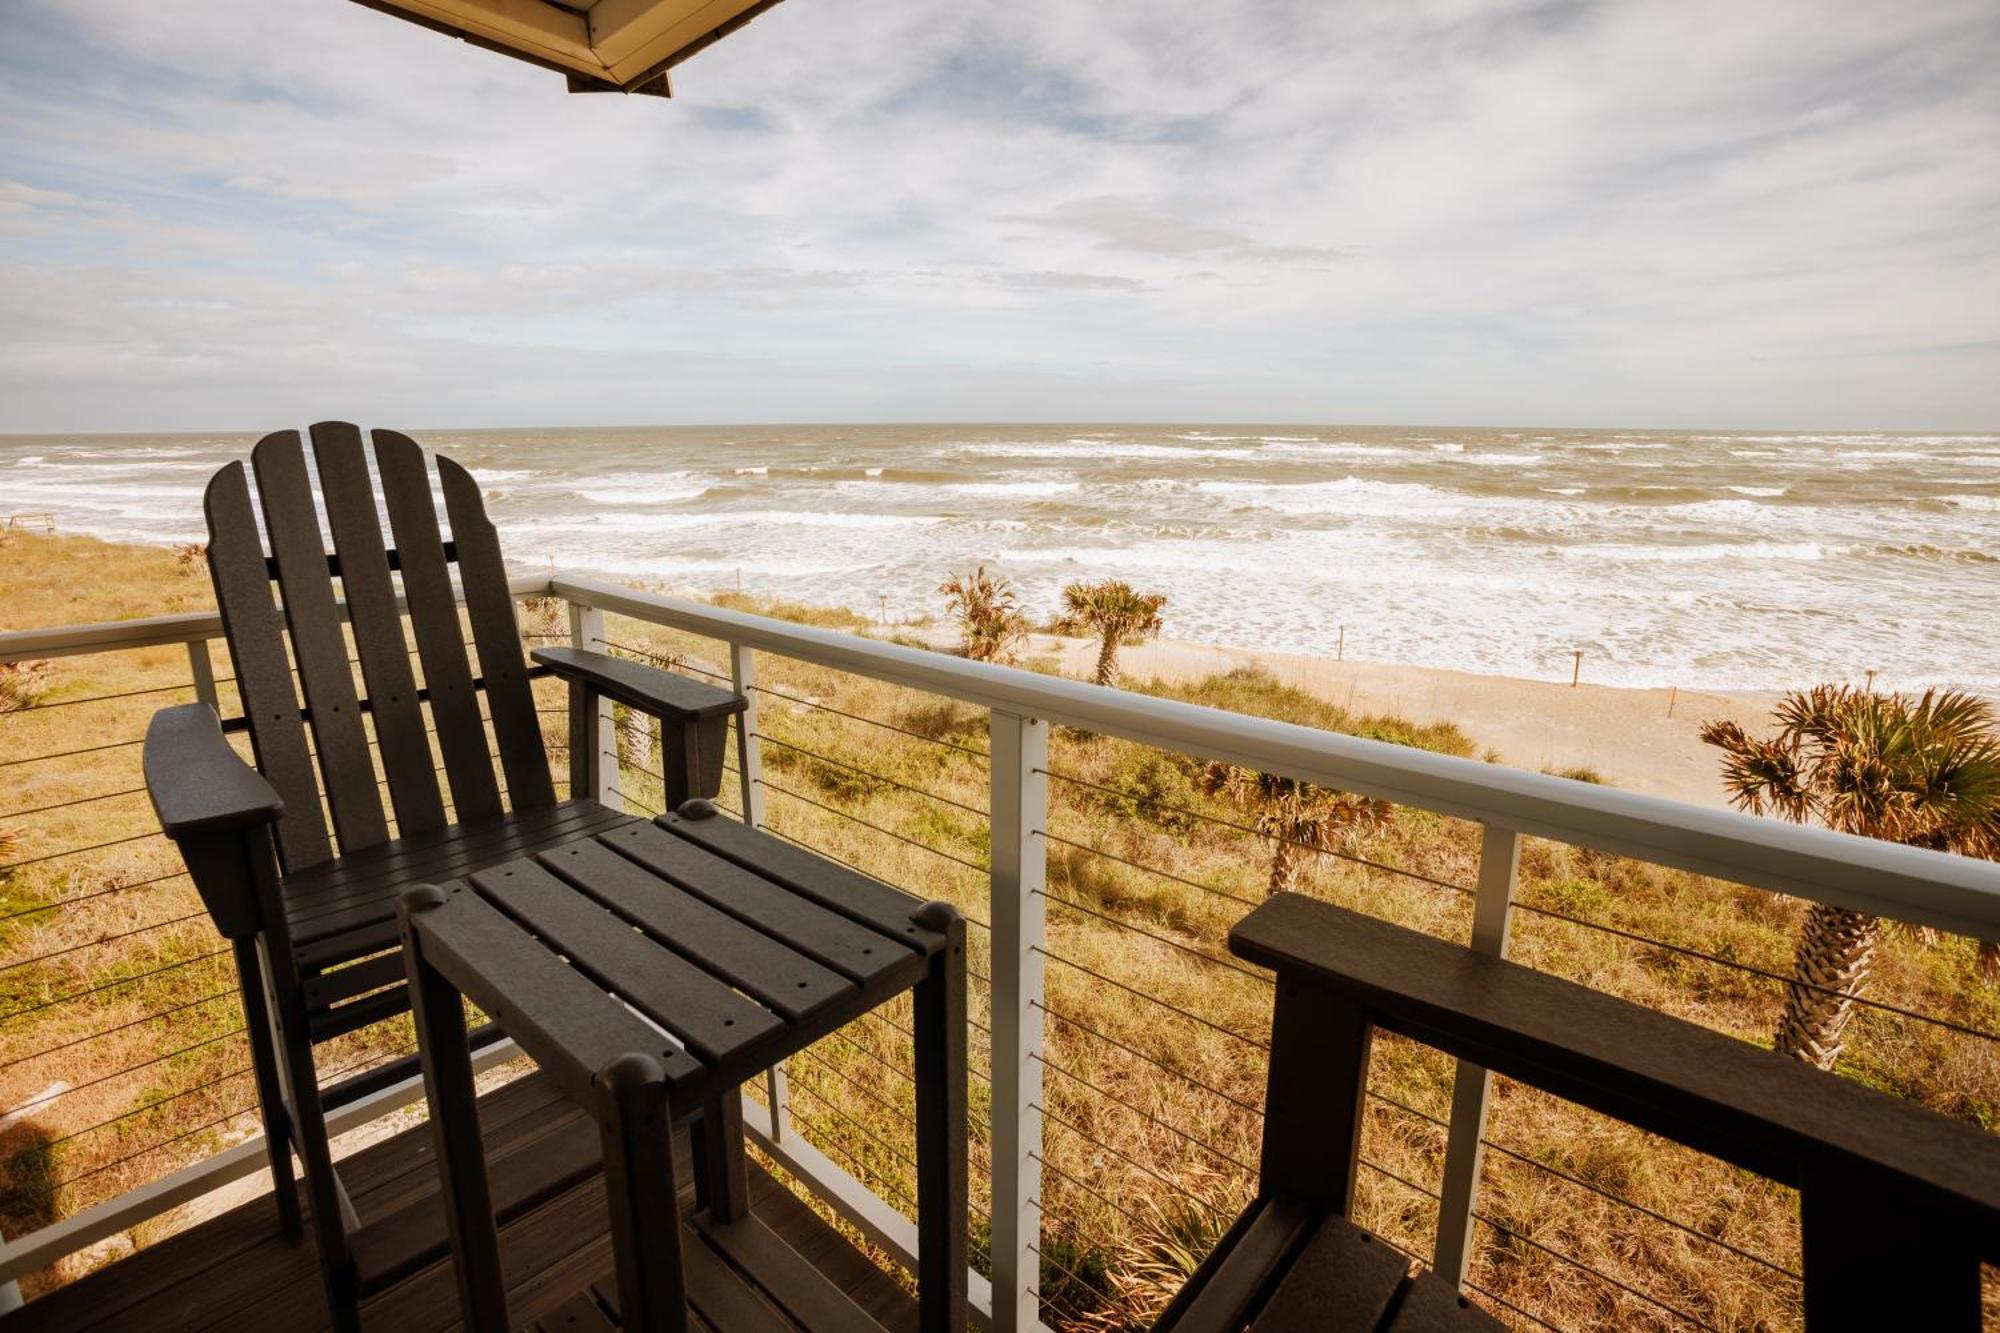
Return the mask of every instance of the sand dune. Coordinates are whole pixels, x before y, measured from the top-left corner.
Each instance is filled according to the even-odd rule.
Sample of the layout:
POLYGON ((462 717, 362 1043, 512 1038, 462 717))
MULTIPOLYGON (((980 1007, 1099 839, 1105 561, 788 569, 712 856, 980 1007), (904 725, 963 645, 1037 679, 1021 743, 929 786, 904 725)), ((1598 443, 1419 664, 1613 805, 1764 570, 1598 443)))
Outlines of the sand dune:
MULTIPOLYGON (((1699 742, 1698 727, 1709 718, 1730 717, 1752 728, 1766 725, 1775 694, 1625 688, 1490 676, 1449 670, 1220 647, 1162 639, 1124 650, 1120 664, 1130 678, 1190 681, 1245 665, 1260 666, 1279 680, 1356 711, 1398 714, 1415 722, 1451 721, 1506 764, 1534 770, 1590 767, 1618 787, 1706 805, 1724 805, 1715 751, 1699 742)), ((1036 635, 1031 652, 1056 656, 1066 674, 1088 676, 1095 662, 1095 643, 1036 635)))

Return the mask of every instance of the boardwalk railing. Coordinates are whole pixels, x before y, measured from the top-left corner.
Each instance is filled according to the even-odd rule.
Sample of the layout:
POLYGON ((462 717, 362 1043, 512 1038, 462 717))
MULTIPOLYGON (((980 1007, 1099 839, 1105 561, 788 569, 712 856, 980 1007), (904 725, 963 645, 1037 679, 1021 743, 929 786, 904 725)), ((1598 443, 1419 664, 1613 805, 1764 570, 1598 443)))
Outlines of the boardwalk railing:
MULTIPOLYGON (((572 641, 661 660, 732 683, 752 700, 732 740, 726 803, 746 821, 810 844, 808 828, 779 805, 934 859, 915 893, 956 885, 985 946, 975 949, 974 1111, 985 1153, 974 1201, 982 1256, 972 1289, 980 1321, 1012 1331, 1065 1320, 1078 1292, 1103 1293, 1110 1279, 1080 1255, 1104 1253, 1060 1197, 1145 1227, 1154 1213, 1077 1164, 1089 1161, 1189 1210, 1212 1203, 1139 1141, 1153 1137, 1233 1180, 1249 1175, 1255 1151, 1160 1111, 1156 1087, 1254 1121, 1256 1105, 1063 1000, 1080 982, 1257 1062, 1262 1041, 1247 1019, 1176 1002, 1151 983, 1051 944, 1053 920, 1098 925, 1249 996, 1241 1012, 1268 1008, 1267 983, 1192 932, 1080 898, 1069 870, 1056 883, 1051 862, 1097 863, 1178 885, 1225 914, 1246 911, 1256 898, 1136 853, 1057 811, 1066 797, 1151 802, 1051 760, 1052 733, 1063 728, 1193 760, 1229 763, 1477 825, 1469 875, 1348 859, 1440 892, 1477 949, 1506 952, 1517 917, 1627 939, 1648 952, 1781 988, 1783 974, 1690 943, 1634 934, 1568 903, 1520 899, 1522 848, 1538 839, 1971 937, 2000 939, 2000 866, 1736 814, 1070 680, 561 574, 514 581, 516 597, 561 599, 572 641), (982 735, 863 713, 782 673, 806 667, 986 714, 982 735), (868 763, 866 747, 837 754, 787 718, 870 728, 937 751, 935 783, 868 763), (934 816, 952 832, 931 837, 871 820, 839 795, 843 782, 934 816), (1133 1128, 1116 1142, 1077 1110, 1083 1098, 1133 1128), (1078 1061, 1085 1044, 1124 1064, 1078 1061)), ((1439 1166, 1430 1182, 1369 1162, 1407 1201, 1417 1256, 1479 1293, 1472 1260, 1484 1234, 1520 1253, 1578 1267, 1660 1323, 1711 1326, 1698 1314, 1575 1259, 1481 1195, 1497 1160, 1653 1221, 1772 1278, 1792 1278, 1796 1263, 1716 1227, 1665 1214, 1491 1133, 1486 1072, 1460 1066, 1435 1107, 1375 1094, 1439 1166)), ((916 1241, 897 1143, 909 1038, 891 1013, 771 1073, 745 1112, 758 1146, 885 1252, 910 1262, 916 1241)), ((262 1145, 251 1137, 174 1169, 118 1173, 130 1187, 0 1243, 0 1282, 14 1279, 260 1168, 262 1145)), ((188 673, 125 708, 198 696, 231 711, 227 679, 214 670, 218 621, 199 615, 0 634, 0 662, 187 645, 188 673)), ((602 798, 648 811, 659 774, 608 706, 597 718, 602 798)), ((171 1014, 116 1011, 123 1035, 71 1021, 22 1060, 151 1032, 171 1014)), ((15 754, 0 721, 0 770, 129 748, 135 773, 137 735, 78 734, 59 753, 15 754)), ((65 912, 89 897, 141 886, 126 871, 114 886, 82 882, 19 913, 65 912)), ((171 915, 153 926, 188 938, 160 967, 199 967, 201 922, 171 915)), ((56 997, 7 996, 0 1023, 59 1003, 90 1006, 86 987, 56 997)), ((98 853, 104 841, 81 837, 74 846, 28 845, 13 866, 98 853)), ((348 1113, 351 1122, 409 1104, 421 1090, 405 1081, 348 1113)), ((1888 1014, 1988 1042, 1985 1028, 1882 1004, 1888 1014)), ((1246 850, 1261 830, 1192 808, 1174 817, 1244 834, 1246 850)), ((1486 1293, 1502 1315, 1549 1327, 1547 1314, 1486 1293)), ((41 961, 7 934, 0 970, 41 961)), ((145 800, 122 780, 101 799, 145 800)), ((135 983, 146 967, 130 966, 108 984, 135 983)), ((6 800, 25 821, 40 805, 6 800)), ((221 1118, 250 1127, 244 1104, 221 1118)))

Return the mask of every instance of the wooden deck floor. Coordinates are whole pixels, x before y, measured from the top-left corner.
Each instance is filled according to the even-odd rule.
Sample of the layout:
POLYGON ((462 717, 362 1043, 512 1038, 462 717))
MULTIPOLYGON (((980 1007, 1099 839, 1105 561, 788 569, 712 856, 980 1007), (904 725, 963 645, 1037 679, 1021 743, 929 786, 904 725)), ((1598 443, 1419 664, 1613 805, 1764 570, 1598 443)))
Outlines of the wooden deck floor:
MULTIPOLYGON (((277 1230, 273 1201, 268 1194, 49 1294, 0 1319, 0 1333, 86 1333, 191 1333, 195 1330, 305 1331, 329 1328, 312 1245, 306 1238, 288 1242, 277 1230)), ((575 1292, 612 1272, 601 1176, 573 1189, 519 1219, 501 1234, 511 1316, 517 1326, 549 1313, 575 1292)), ((915 1304, 900 1286, 753 1163, 750 1169, 753 1212, 865 1310, 893 1330, 915 1330, 915 1304)), ((359 1152, 342 1163, 342 1176, 364 1220, 436 1188, 428 1126, 419 1126, 359 1152)), ((448 1259, 373 1297, 362 1309, 367 1329, 410 1333, 459 1327, 455 1280, 448 1259)), ((481 1099, 481 1121, 489 1153, 577 1114, 536 1077, 508 1085, 481 1099)), ((677 1136, 680 1180, 690 1180, 685 1133, 677 1136)), ((683 1191, 683 1208, 691 1204, 691 1189, 683 1191)))

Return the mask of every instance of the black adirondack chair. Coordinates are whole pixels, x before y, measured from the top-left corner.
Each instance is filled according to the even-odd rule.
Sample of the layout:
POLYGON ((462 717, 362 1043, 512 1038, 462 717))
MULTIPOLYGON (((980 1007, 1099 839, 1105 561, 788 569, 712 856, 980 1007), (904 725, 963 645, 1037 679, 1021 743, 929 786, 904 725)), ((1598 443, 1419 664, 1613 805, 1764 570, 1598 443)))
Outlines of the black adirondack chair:
POLYGON ((1230 931, 1231 951, 1275 972, 1275 1002, 1259 1193, 1154 1325, 1162 1333, 1352 1329, 1389 1333, 1478 1333, 1503 1327, 1436 1274, 1411 1272, 1408 1258, 1349 1221, 1357 1170, 1374 1031, 1391 1031, 1799 1190, 1802 1220, 1804 1317, 1811 1333, 1877 1333, 1880 1329, 1972 1333, 1982 1327, 1981 1268, 2000 1260, 2000 1142, 1978 1127, 1611 995, 1297 894, 1277 894, 1230 931))
MULTIPOLYGON (((449 540, 434 508, 432 471, 417 443, 396 431, 374 430, 372 451, 394 545, 385 541, 361 430, 346 423, 320 423, 309 430, 331 550, 324 538, 299 432, 267 435, 252 452, 261 538, 249 471, 238 461, 216 473, 205 492, 209 563, 257 767, 247 766, 229 745, 215 711, 203 703, 164 709, 153 718, 143 750, 147 784, 163 830, 176 842, 217 928, 233 945, 280 1217, 289 1232, 303 1225, 291 1154, 301 1158, 305 1193, 335 1326, 358 1328, 358 1300, 448 1250, 441 1207, 429 1197, 384 1220, 357 1218, 330 1157, 326 1115, 416 1072, 416 1055, 321 1088, 314 1046, 409 1009, 394 907, 409 884, 458 876, 631 822, 590 797, 597 740, 589 723, 604 695, 660 719, 670 801, 716 794, 728 719, 744 701, 712 686, 577 647, 542 649, 526 662, 497 537, 471 474, 442 455, 435 460, 449 540), (530 680, 550 671, 570 682, 572 799, 557 800, 530 680), (344 633, 336 577, 352 632, 344 633)), ((553 1162, 551 1179, 523 1179, 500 1210, 517 1212, 576 1182, 594 1166, 553 1162)))

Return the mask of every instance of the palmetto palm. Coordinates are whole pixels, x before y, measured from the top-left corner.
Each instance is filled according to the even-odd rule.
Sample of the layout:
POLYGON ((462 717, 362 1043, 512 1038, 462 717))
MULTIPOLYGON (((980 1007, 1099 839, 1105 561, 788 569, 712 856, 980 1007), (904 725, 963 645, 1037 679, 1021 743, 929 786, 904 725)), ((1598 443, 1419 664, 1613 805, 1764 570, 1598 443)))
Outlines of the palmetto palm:
POLYGON ((952 576, 939 586, 961 628, 962 651, 968 659, 1006 663, 1012 661, 1027 632, 1026 620, 1017 607, 1017 594, 1010 580, 1001 575, 988 575, 982 563, 973 573, 952 576))
MULTIPOLYGON (((1795 822, 1817 822, 1835 830, 1985 858, 2000 858, 2000 728, 1987 701, 1956 691, 1927 691, 1917 698, 1830 685, 1786 694, 1774 711, 1775 730, 1769 737, 1751 737, 1733 722, 1713 721, 1701 728, 1702 740, 1724 750, 1723 779, 1733 803, 1754 813, 1772 813, 1795 822)), ((1824 1069, 1834 1067, 1858 993, 1868 979, 1884 925, 1880 917, 1817 903, 1808 912, 1796 945, 1794 971, 1775 1038, 1776 1049, 1824 1069)), ((1995 951, 1983 944, 1982 963, 1991 971, 1995 951)))
POLYGON ((1106 580, 1095 583, 1074 583, 1063 588, 1064 612, 1055 625, 1056 633, 1096 636, 1101 642, 1093 680, 1099 685, 1116 686, 1120 675, 1116 655, 1121 646, 1159 635, 1162 627, 1160 611, 1168 599, 1163 594, 1139 593, 1123 580, 1106 580))
POLYGON ((1235 765, 1216 763, 1208 766, 1202 784, 1209 793, 1227 796, 1252 817, 1259 832, 1273 844, 1267 893, 1294 892, 1304 860, 1302 853, 1332 850, 1363 832, 1382 827, 1392 818, 1392 808, 1385 802, 1235 765))

